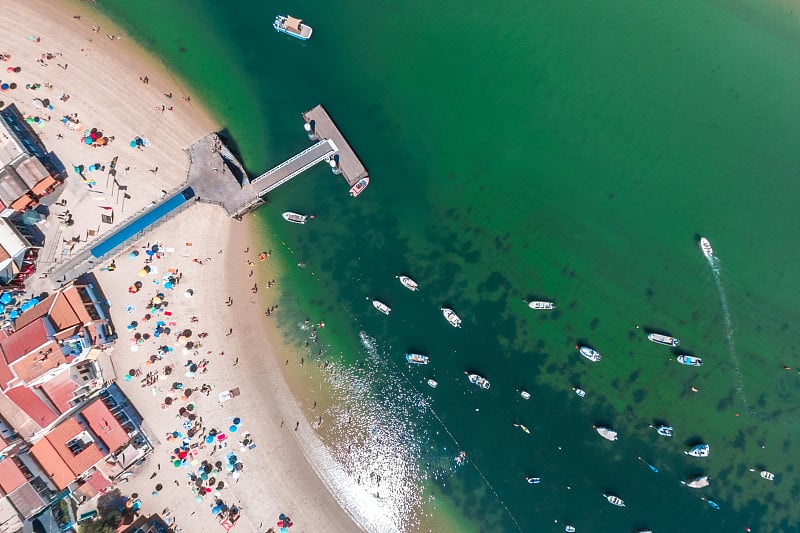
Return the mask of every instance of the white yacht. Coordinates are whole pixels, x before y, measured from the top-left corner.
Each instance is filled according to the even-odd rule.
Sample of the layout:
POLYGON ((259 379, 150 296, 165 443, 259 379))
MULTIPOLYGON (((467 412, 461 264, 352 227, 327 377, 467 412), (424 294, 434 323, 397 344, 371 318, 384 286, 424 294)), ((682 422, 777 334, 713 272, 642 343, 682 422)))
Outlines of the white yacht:
POLYGON ((441 310, 445 319, 455 328, 461 328, 461 320, 455 312, 451 309, 446 307, 442 307, 441 310))
POLYGON ((389 315, 391 311, 390 307, 384 303, 378 300, 373 300, 372 304, 378 311, 386 315, 389 315))
POLYGON ((699 241, 699 246, 702 252, 705 257, 709 258, 713 256, 713 249, 708 239, 702 236, 699 241))

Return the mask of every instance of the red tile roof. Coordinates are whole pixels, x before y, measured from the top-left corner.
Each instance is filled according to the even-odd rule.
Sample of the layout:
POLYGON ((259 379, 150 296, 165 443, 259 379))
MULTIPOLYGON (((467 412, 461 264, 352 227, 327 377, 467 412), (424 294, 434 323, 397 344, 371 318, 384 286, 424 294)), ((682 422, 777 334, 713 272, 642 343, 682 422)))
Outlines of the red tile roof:
POLYGON ((62 414, 69 410, 72 406, 69 402, 74 396, 77 385, 70 377, 70 371, 66 370, 44 383, 39 387, 62 414))
POLYGON ((40 441, 31 448, 31 452, 42 466, 59 489, 63 489, 76 478, 103 459, 104 455, 96 443, 92 443, 77 454, 73 454, 65 445, 71 440, 84 431, 83 427, 72 417, 57 426, 40 441))
POLYGON ((6 494, 10 493, 27 482, 27 479, 12 458, 8 457, 1 461, 0 462, 0 489, 6 494))
POLYGON ((10 382, 15 379, 4 358, 0 355, 0 390, 5 390, 10 382))
POLYGON ((95 433, 104 443, 110 452, 114 452, 122 446, 128 443, 130 439, 127 433, 121 426, 104 403, 98 398, 81 412, 91 428, 95 433))
POLYGON ((10 366, 13 371, 20 380, 27 383, 66 362, 66 360, 59 346, 55 341, 49 340, 46 344, 13 362, 10 366))
POLYGON ((57 419, 57 414, 32 391, 26 387, 22 386, 18 386, 10 389, 5 392, 6 396, 33 420, 42 427, 46 427, 57 419))
POLYGON ((75 479, 75 475, 61 458, 52 445, 45 437, 30 448, 30 452, 35 458, 55 486, 60 490, 64 489, 75 479))
POLYGON ((0 346, 6 361, 10 364, 39 347, 45 344, 48 340, 48 335, 45 323, 47 319, 43 317, 17 330, 9 337, 0 342, 0 346))
POLYGON ((106 478, 103 473, 97 470, 87 479, 87 483, 92 487, 98 492, 100 492, 112 485, 111 481, 106 478))

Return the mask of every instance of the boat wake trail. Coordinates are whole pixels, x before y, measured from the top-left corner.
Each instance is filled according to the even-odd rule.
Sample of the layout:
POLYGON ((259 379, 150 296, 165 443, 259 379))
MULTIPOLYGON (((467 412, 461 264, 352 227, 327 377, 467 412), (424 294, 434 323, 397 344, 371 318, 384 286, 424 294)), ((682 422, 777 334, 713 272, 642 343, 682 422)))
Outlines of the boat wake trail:
POLYGON ((725 338, 728 346, 729 355, 733 364, 733 371, 735 380, 735 384, 738 395, 744 406, 746 412, 750 413, 750 407, 744 389, 743 375, 740 369, 740 361, 736 349, 732 317, 723 284, 721 278, 721 272, 719 259, 711 253, 705 256, 710 266, 718 292, 723 317, 725 338))

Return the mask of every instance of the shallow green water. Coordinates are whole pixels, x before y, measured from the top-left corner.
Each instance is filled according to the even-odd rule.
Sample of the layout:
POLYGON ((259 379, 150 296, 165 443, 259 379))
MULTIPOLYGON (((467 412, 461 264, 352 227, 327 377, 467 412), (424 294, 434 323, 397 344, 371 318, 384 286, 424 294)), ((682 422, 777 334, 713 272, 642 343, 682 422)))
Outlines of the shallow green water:
MULTIPOLYGON (((384 442, 387 457, 401 447, 418 467, 409 478, 428 478, 479 531, 561 531, 566 520, 582 531, 626 531, 643 526, 662 531, 792 531, 800 518, 793 496, 800 492, 794 460, 800 377, 781 365, 798 366, 796 265, 799 260, 796 174, 800 164, 800 32, 794 15, 765 4, 701 2, 645 3, 482 2, 474 4, 413 1, 393 5, 311 1, 299 6, 243 1, 225 6, 214 1, 105 1, 99 4, 189 81, 192 96, 207 101, 235 140, 246 164, 255 175, 307 146, 299 113, 320 102, 326 106, 370 171, 372 183, 358 200, 349 199, 344 183, 320 166, 281 188, 258 214, 294 252, 285 263, 305 262, 283 285, 289 295, 282 318, 290 331, 306 315, 325 321, 325 358, 343 366, 344 384, 363 386, 364 429, 370 434, 397 423, 410 437, 384 442), (678 366, 667 350, 648 342, 636 324, 672 333, 706 363, 699 369, 678 366), (732 351, 712 270, 695 245, 700 234, 709 237, 720 260, 720 279, 732 315, 732 351), (316 33, 307 44, 274 33, 272 15, 286 10, 309 21, 316 33), (284 209, 317 214, 313 224, 287 227, 279 218, 284 209), (691 460, 680 452, 698 439, 712 444, 709 460, 691 460), (521 301, 534 296, 557 301, 556 313, 530 312, 521 301), (409 369, 401 360, 406 349, 430 354, 431 366, 409 369), (699 472, 711 475, 712 486, 695 492, 677 483, 699 472), (461 331, 447 327, 438 309, 449 303, 465 321, 461 331), (574 352, 577 342, 589 343, 605 355, 593 366, 574 352), (490 378, 491 391, 478 391, 465 381, 466 368, 490 378), (678 435, 660 440, 648 426, 658 419, 672 424, 678 435), (603 423, 620 431, 618 443, 604 442, 590 426, 603 423), (393 277, 405 271, 423 286, 420 293, 408 293, 393 277), (375 337, 378 349, 369 355, 356 342, 360 329, 375 337), (376 313, 365 297, 379 298, 394 308, 389 318, 376 313), (611 508, 601 497, 608 490, 626 499, 626 509, 611 508), (468 464, 455 469, 451 459, 460 448, 467 452, 468 464), (777 475, 772 485, 747 468, 768 469, 777 475), (543 484, 529 487, 523 476, 540 475, 543 484), (583 400, 570 391, 576 384, 589 391, 583 400), (715 500, 723 509, 714 512, 699 496, 715 500), (523 387, 534 396, 525 403, 515 391, 523 387), (515 421, 530 427, 530 437, 512 426, 515 421), (423 384, 428 376, 440 382, 435 391, 423 384), (654 475, 636 456, 660 467, 654 475)), ((401 511, 396 528, 411 530, 417 522, 401 511)))

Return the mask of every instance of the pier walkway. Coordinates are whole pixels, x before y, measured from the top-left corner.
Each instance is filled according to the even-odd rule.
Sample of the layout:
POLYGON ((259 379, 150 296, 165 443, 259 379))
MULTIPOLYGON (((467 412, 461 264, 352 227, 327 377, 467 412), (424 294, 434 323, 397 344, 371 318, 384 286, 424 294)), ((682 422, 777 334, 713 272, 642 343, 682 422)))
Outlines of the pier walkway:
POLYGON ((332 154, 337 152, 336 145, 328 139, 323 139, 315 144, 275 167, 254 179, 250 183, 256 190, 257 196, 262 196, 320 162, 330 158, 332 154))

